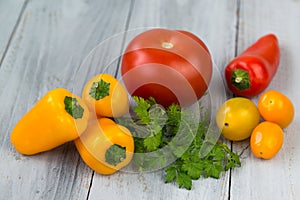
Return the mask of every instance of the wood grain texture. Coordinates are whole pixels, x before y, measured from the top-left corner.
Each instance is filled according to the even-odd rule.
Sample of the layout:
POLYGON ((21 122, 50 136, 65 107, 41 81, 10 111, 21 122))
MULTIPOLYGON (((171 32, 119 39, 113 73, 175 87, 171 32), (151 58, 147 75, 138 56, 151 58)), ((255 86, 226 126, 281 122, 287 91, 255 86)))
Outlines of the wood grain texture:
MULTIPOLYGON (((31 0, 24 4, 25 0, 13 0, 9 1, 0 1, 0 56, 3 60, 0 70, 0 192, 0 199, 154 199, 254 199, 300 199, 300 170, 300 133, 299 99, 300 93, 299 87, 300 43, 299 36, 300 0, 269 0, 261 1, 229 0, 225 1, 211 0, 129 0, 125 1, 115 0, 76 0, 72 1, 62 0, 43 1, 39 0, 31 0), (162 27, 174 29, 183 29, 193 32, 205 41, 211 51, 217 69, 222 73, 225 65, 234 57, 235 49, 240 53, 262 35, 271 32, 278 36, 281 48, 281 65, 269 88, 278 90, 289 96, 295 105, 296 113, 293 124, 285 129, 285 141, 282 149, 275 158, 266 161, 254 158, 249 147, 249 141, 233 143, 233 149, 241 155, 242 167, 234 169, 231 173, 223 173, 220 179, 202 179, 193 182, 193 187, 191 191, 180 189, 174 184, 164 184, 163 171, 139 174, 122 171, 111 176, 103 176, 95 173, 82 162, 72 142, 66 144, 51 151, 33 156, 23 156, 16 152, 9 139, 11 130, 17 122, 47 91, 56 87, 65 87, 79 95, 85 81, 97 73, 106 72, 120 76, 117 69, 122 51, 131 38, 144 29, 152 27, 162 27)), ((224 80, 216 80, 220 85, 224 80)), ((217 91, 223 89, 212 87, 217 91)))
MULTIPOLYGON (((0 72, 0 84, 1 88, 0 95, 0 124, 1 128, 0 137, 0 199, 86 199, 89 190, 92 172, 81 160, 72 142, 62 146, 52 151, 33 156, 23 156, 16 152, 9 140, 10 133, 13 127, 17 122, 35 103, 40 98, 48 91, 56 87, 63 87, 79 93, 77 81, 83 81, 91 76, 87 73, 78 75, 78 71, 82 72, 80 65, 91 50, 99 43, 116 33, 124 31, 131 1, 106 0, 102 1, 85 1, 81 0, 69 1, 44 1, 34 0, 28 2, 2 65, 0 72)), ((104 60, 109 58, 109 51, 121 51, 121 42, 115 41, 106 47, 106 51, 102 55, 104 60)), ((112 67, 107 70, 114 74, 116 69, 112 67)), ((104 66, 100 65, 96 67, 100 72, 104 66)))
POLYGON ((300 152, 299 143, 300 139, 299 134, 299 101, 300 92, 299 88, 300 82, 298 76, 300 73, 299 68, 300 60, 299 56, 300 46, 299 34, 300 29, 297 20, 300 16, 300 2, 291 0, 287 1, 274 1, 269 0, 265 1, 241 1, 238 47, 238 51, 241 52, 263 35, 267 33, 275 33, 278 37, 281 49, 281 62, 278 71, 273 80, 267 89, 274 89, 280 91, 288 96, 294 102, 296 115, 293 123, 284 130, 285 134, 285 138, 284 145, 280 152, 271 160, 262 160, 258 159, 253 156, 249 147, 249 141, 242 142, 234 144, 234 149, 242 154, 242 168, 233 171, 232 176, 231 195, 232 199, 249 199, 253 200, 257 199, 300 199, 300 193, 299 189, 300 185, 299 176, 300 152))
MULTIPOLYGON (((200 1, 196 0, 190 1, 179 1, 169 0, 165 1, 155 0, 150 1, 135 1, 130 18, 127 37, 126 38, 125 45, 138 33, 150 28, 157 27, 161 27, 173 29, 183 29, 193 32, 205 41, 214 57, 217 67, 221 71, 226 63, 234 56, 236 15, 236 1, 200 1), (222 38, 218 33, 222 32, 222 38)), ((137 174, 123 172, 110 176, 103 176, 96 174, 94 176, 90 194, 90 199, 118 199, 122 196, 122 199, 228 199, 229 183, 229 173, 223 173, 219 180, 211 179, 202 179, 193 182, 193 187, 191 191, 180 189, 174 184, 164 184, 163 171, 158 172, 137 174)), ((219 80, 221 85, 223 80, 219 80)))
POLYGON ((13 0, 11 1, 0 1, 0 20, 1 24, 0 35, 0 61, 2 60, 4 52, 5 52, 13 35, 14 29, 18 22, 19 17, 22 13, 22 9, 25 3, 25 0, 13 0))

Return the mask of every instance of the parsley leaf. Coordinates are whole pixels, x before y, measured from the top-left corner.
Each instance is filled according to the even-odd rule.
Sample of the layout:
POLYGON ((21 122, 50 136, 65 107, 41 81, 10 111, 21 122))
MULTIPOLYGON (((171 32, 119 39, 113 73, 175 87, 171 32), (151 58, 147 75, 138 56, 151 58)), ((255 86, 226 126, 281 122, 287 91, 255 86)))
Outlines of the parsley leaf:
POLYGON ((181 109, 179 105, 173 104, 166 109, 156 103, 155 98, 144 99, 140 97, 134 97, 136 104, 132 112, 133 119, 120 119, 121 124, 129 128, 133 133, 135 145, 135 153, 133 161, 140 171, 147 170, 165 168, 165 183, 177 182, 179 188, 191 189, 193 180, 197 180, 201 177, 206 177, 219 178, 222 172, 226 171, 232 168, 242 166, 238 155, 230 150, 227 145, 218 141, 219 132, 215 130, 209 129, 209 117, 208 112, 200 109, 203 115, 199 118, 198 114, 188 109, 181 109))
POLYGON ((161 144, 162 132, 159 132, 154 135, 149 137, 148 137, 144 139, 144 146, 149 152, 157 150, 158 148, 161 144))
POLYGON ((183 172, 178 172, 178 174, 176 179, 177 185, 178 183, 179 188, 186 188, 187 190, 191 190, 192 186, 192 180, 190 176, 183 172))
POLYGON ((133 108, 133 109, 138 118, 140 119, 142 125, 143 124, 148 124, 150 120, 150 116, 149 115, 148 110, 151 106, 151 104, 147 101, 144 99, 140 97, 134 97, 134 99, 137 104, 138 105, 133 108))
POLYGON ((175 180, 177 176, 177 172, 176 167, 171 167, 167 168, 165 172, 166 172, 165 177, 165 183, 169 183, 175 181, 175 180))
POLYGON ((203 166, 202 166, 201 162, 194 162, 188 161, 190 162, 184 162, 184 164, 182 166, 182 170, 184 170, 190 177, 190 178, 195 180, 199 179, 201 175, 203 170, 203 166))

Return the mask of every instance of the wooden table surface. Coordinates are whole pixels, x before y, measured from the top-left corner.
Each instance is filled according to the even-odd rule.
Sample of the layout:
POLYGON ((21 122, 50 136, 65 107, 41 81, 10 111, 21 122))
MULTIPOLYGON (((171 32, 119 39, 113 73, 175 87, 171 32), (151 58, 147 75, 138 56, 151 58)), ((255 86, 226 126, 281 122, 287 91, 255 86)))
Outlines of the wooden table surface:
MULTIPOLYGON (((95 0, 6 0, 0 0, 0 170, 0 199, 90 199, 232 199, 236 200, 245 199, 257 200, 266 199, 300 199, 300 126, 299 122, 300 70, 300 0, 248 0, 95 0), (254 157, 249 148, 249 141, 228 143, 241 157, 242 167, 221 174, 220 179, 204 178, 193 182, 193 187, 191 191, 180 189, 174 184, 164 184, 162 171, 138 174, 120 172, 110 176, 103 176, 95 173, 83 163, 72 142, 63 145, 51 151, 32 156, 24 156, 16 152, 9 139, 12 128, 23 115, 49 90, 58 87, 73 89, 78 77, 87 77, 91 71, 78 75, 78 71, 82 70, 81 64, 90 51, 102 42, 103 51, 99 53, 97 59, 101 61, 103 69, 105 64, 112 64, 108 71, 118 75, 116 58, 126 44, 126 39, 119 35, 127 31, 138 30, 147 27, 159 27, 188 30, 202 38, 206 43, 212 53, 215 64, 221 73, 228 62, 265 33, 274 33, 278 36, 281 49, 281 60, 278 72, 268 88, 278 90, 290 97, 294 104, 296 112, 294 122, 285 129, 285 140, 282 150, 272 160, 261 160, 254 157)), ((101 72, 101 65, 95 72, 101 72)))

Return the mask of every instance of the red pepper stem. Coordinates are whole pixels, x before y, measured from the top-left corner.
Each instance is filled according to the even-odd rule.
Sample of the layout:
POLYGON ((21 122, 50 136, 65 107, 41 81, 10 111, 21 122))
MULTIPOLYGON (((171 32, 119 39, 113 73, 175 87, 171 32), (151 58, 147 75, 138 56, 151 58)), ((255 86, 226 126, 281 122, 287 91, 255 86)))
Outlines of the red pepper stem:
POLYGON ((236 77, 235 80, 236 83, 238 83, 242 82, 243 78, 241 77, 236 77))
POLYGON ((247 71, 239 69, 237 69, 232 72, 231 80, 231 84, 235 87, 240 90, 245 90, 250 88, 250 82, 249 73, 247 71))

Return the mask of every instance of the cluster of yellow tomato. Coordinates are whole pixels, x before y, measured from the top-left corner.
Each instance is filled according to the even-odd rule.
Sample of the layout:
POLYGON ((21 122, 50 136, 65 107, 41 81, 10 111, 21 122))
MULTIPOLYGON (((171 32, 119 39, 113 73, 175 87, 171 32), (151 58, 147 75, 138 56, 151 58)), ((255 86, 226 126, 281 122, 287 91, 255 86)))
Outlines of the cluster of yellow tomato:
POLYGON ((50 91, 45 95, 21 118, 12 131, 10 139, 16 150, 25 155, 32 155, 53 149, 67 142, 74 141, 76 147, 80 155, 86 164, 98 173, 105 174, 112 174, 128 164, 132 159, 134 151, 134 142, 133 137, 128 129, 114 122, 110 117, 119 117, 129 112, 129 103, 127 91, 119 81, 109 74, 98 74, 87 82, 80 97, 63 88, 57 88, 50 91))
POLYGON ((287 127, 292 122, 294 115, 294 108, 290 99, 280 92, 273 90, 268 90, 259 97, 257 105, 254 102, 247 98, 239 97, 232 98, 226 101, 218 110, 216 116, 216 122, 224 137, 233 141, 239 141, 244 140, 250 137, 250 146, 253 154, 257 157, 265 159, 269 159, 275 156, 282 147, 284 140, 284 135, 283 128, 287 127))

